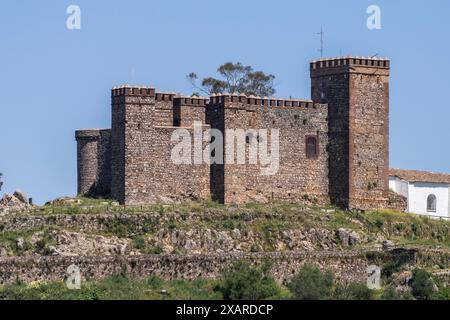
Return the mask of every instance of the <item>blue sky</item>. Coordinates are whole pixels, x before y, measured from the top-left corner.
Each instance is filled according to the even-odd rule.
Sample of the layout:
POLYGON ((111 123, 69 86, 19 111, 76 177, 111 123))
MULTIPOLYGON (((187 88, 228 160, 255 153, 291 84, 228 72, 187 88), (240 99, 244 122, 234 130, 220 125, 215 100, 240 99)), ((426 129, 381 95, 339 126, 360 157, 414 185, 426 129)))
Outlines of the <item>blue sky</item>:
POLYGON ((39 1, 11 0, 0 3, 0 115, 0 172, 4 173, 4 192, 10 192, 19 187, 40 203, 57 197, 76 194, 76 145, 73 132, 79 128, 110 127, 110 88, 123 83, 153 85, 159 90, 192 93, 184 75, 194 70, 200 77, 215 74, 216 67, 225 61, 240 61, 277 76, 277 96, 306 98, 310 97, 309 61, 318 57, 319 39, 317 34, 322 24, 325 34, 325 56, 348 55, 374 55, 387 56, 392 59, 390 153, 391 167, 422 169, 436 171, 450 171, 449 125, 450 105, 448 100, 450 65, 450 2, 445 0, 426 1, 382 1, 378 0, 250 1, 165 0, 161 1, 45 0, 39 1), (81 30, 69 31, 66 27, 66 9, 71 3, 81 7, 81 30), (382 29, 371 31, 366 28, 367 8, 372 3, 381 7, 382 29))

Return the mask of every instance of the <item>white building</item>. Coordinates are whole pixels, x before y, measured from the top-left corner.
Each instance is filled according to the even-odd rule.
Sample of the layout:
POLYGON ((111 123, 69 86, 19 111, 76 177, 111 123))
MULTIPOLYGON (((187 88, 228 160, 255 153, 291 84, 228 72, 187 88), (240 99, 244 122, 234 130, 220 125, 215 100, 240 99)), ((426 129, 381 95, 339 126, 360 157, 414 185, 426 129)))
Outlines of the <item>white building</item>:
POLYGON ((433 173, 429 172, 410 170, 391 169, 390 172, 389 186, 391 190, 405 197, 408 205, 407 212, 415 213, 425 215, 450 218, 450 174, 433 173))

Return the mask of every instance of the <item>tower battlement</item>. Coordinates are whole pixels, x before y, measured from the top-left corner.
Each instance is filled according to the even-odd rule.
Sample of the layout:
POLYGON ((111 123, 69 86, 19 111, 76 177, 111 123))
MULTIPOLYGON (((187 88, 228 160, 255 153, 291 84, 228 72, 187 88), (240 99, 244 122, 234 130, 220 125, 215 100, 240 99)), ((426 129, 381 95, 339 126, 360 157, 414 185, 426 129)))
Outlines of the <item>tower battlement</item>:
POLYGON ((155 96, 155 89, 154 87, 142 86, 135 86, 124 85, 112 88, 112 95, 113 97, 122 96, 138 96, 151 97, 155 96))
POLYGON ((194 97, 180 96, 176 96, 174 99, 174 106, 194 106, 205 107, 207 106, 209 102, 209 98, 203 97, 194 97))
POLYGON ((314 70, 326 68, 349 67, 358 66, 367 67, 386 68, 390 68, 390 60, 386 58, 366 57, 338 57, 334 58, 326 58, 312 61, 310 64, 311 66, 311 70, 314 70))
POLYGON ((211 96, 211 104, 219 104, 228 105, 238 103, 244 105, 263 107, 282 108, 312 108, 316 105, 312 100, 300 99, 285 99, 281 98, 252 96, 232 94, 220 94, 211 96))

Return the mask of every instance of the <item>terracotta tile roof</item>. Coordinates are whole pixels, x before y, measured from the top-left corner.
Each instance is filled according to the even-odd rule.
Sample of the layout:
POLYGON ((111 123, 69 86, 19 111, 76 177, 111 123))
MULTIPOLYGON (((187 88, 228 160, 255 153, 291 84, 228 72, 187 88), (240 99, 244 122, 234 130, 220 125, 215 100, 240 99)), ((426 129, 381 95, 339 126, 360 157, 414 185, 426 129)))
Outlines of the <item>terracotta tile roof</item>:
POLYGON ((442 173, 436 173, 423 171, 413 170, 390 169, 390 177, 397 177, 403 180, 411 182, 420 182, 441 183, 445 183, 450 184, 450 174, 442 173))

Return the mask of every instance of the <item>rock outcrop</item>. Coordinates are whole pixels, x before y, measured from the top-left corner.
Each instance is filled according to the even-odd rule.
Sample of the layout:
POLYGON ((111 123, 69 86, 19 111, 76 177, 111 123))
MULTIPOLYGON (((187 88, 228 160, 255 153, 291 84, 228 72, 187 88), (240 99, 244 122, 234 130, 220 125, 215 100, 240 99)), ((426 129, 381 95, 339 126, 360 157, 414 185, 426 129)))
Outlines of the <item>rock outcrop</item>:
POLYGON ((29 202, 27 197, 25 193, 19 190, 16 190, 13 195, 6 193, 4 195, 0 201, 0 215, 3 215, 7 213, 12 212, 24 210, 31 208, 32 206, 29 202))
POLYGON ((360 243, 361 243, 361 238, 358 233, 341 228, 337 230, 336 234, 340 241, 342 246, 345 247, 354 246, 360 243))

